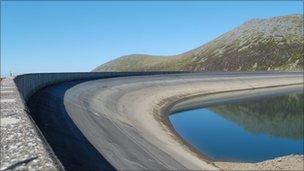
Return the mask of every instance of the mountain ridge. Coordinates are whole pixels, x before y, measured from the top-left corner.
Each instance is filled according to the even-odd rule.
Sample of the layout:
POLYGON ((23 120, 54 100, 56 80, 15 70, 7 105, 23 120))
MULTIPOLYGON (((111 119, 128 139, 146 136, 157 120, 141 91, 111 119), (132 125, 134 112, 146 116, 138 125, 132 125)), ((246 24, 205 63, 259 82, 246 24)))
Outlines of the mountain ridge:
POLYGON ((264 19, 252 19, 237 27, 219 36, 206 44, 180 54, 165 56, 157 56, 145 54, 138 54, 126 55, 106 63, 94 69, 93 71, 181 71, 252 71, 275 70, 303 70, 303 44, 303 15, 299 14, 280 16, 264 19))

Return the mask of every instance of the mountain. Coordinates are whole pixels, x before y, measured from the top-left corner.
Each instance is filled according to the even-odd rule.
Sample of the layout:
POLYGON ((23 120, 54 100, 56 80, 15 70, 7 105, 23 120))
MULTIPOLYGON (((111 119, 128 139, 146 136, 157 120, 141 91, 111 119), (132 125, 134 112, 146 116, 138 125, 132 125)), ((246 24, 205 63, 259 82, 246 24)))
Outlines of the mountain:
POLYGON ((253 19, 230 31, 224 34, 204 45, 184 53, 172 56, 156 56, 140 54, 124 56, 104 64, 94 69, 93 71, 180 71, 250 71, 273 70, 303 70, 304 61, 303 20, 303 15, 296 14, 294 15, 281 16, 265 19, 253 19))

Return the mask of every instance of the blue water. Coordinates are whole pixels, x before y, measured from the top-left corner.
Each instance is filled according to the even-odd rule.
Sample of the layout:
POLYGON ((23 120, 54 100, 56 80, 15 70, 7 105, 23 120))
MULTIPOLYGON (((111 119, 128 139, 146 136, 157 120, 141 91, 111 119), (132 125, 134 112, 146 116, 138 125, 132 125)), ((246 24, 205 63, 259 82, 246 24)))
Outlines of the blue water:
POLYGON ((216 160, 223 161, 233 161, 256 162, 280 156, 292 154, 303 154, 303 94, 295 94, 263 100, 259 99, 255 101, 250 101, 239 103, 192 110, 178 113, 168 116, 175 130, 189 143, 202 153, 216 160))

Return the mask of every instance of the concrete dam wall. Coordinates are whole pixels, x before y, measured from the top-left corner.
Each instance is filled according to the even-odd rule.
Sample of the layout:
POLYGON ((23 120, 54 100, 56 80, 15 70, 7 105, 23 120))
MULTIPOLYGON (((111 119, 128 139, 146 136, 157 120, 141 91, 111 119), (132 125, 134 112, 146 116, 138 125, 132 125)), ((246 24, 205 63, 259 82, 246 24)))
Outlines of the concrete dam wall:
MULTIPOLYGON (((207 158, 184 143, 171 127, 167 117, 169 109, 178 102, 198 96, 206 96, 205 101, 217 101, 232 96, 239 96, 243 93, 232 94, 232 92, 248 90, 257 90, 247 92, 246 97, 249 95, 273 91, 275 93, 289 87, 296 88, 303 88, 303 72, 264 72, 244 73, 238 72, 222 73, 195 73, 173 72, 111 72, 107 73, 61 73, 29 74, 18 76, 14 80, 26 109, 35 122, 46 139, 45 143, 50 145, 55 154, 53 158, 58 157, 65 170, 81 169, 102 170, 171 170, 175 169, 182 170, 219 170, 207 158), (220 93, 227 93, 222 95, 216 95, 220 93), (272 90, 275 86, 276 90, 272 90)), ((179 105, 177 109, 182 110, 190 106, 186 102, 179 105)))
POLYGON ((110 72, 98 73, 86 72, 84 73, 37 73, 20 75, 14 78, 6 78, 1 83, 1 92, 10 92, 9 94, 5 93, 6 94, 1 93, 1 98, 4 100, 1 101, 1 119, 2 123, 1 128, 5 130, 2 136, 5 143, 11 147, 18 146, 18 152, 14 151, 12 156, 12 149, 3 150, 1 162, 3 164, 0 170, 24 168, 38 170, 60 170, 64 169, 54 152, 45 139, 45 135, 40 131, 42 130, 34 119, 28 107, 28 101, 30 97, 40 90, 46 87, 63 82, 79 80, 90 80, 106 78, 145 75, 164 74, 177 73, 175 72, 147 72, 143 73, 135 72, 110 72), (16 137, 18 140, 11 139, 11 132, 16 133, 19 135, 27 135, 26 138, 20 138, 20 136, 16 137), (6 127, 6 117, 10 121, 15 121, 10 123, 14 125, 6 127), (16 115, 15 119, 11 119, 13 111, 16 115), (35 146, 28 148, 28 145, 35 144, 35 146), (26 161, 26 166, 21 165, 26 161), (5 98, 9 98, 7 102, 5 98))
MULTIPOLYGON (((118 77, 135 76, 148 75, 182 73, 180 72, 102 72, 104 73, 96 72, 97 73, 90 72, 86 72, 82 73, 37 73, 20 75, 16 77, 11 81, 9 81, 9 86, 14 87, 14 91, 15 97, 14 101, 18 102, 15 106, 16 109, 20 110, 20 114, 24 117, 29 127, 27 130, 18 130, 18 132, 33 132, 33 137, 29 137, 22 143, 38 141, 37 144, 40 143, 35 148, 30 151, 20 148, 20 152, 21 152, 26 156, 35 156, 31 158, 36 161, 40 165, 35 165, 34 169, 43 170, 52 168, 56 168, 56 170, 60 170, 64 168, 61 163, 57 158, 58 154, 54 154, 54 147, 50 147, 48 140, 45 139, 46 135, 44 135, 45 131, 43 127, 36 119, 38 114, 35 116, 32 111, 29 107, 28 102, 31 96, 32 96, 40 90, 53 85, 64 82, 68 82, 75 81, 79 83, 85 81, 97 79, 101 79, 118 77), (43 151, 45 152, 37 156, 35 151, 43 151), (23 151, 28 151, 26 153, 23 151)), ((75 126, 74 133, 77 132, 77 138, 81 137, 84 142, 85 140, 87 144, 82 147, 86 148, 90 151, 92 157, 95 154, 91 152, 95 150, 91 146, 79 131, 75 126)), ((68 129, 61 129, 66 135, 71 135, 67 137, 60 137, 67 141, 74 142, 72 137, 76 138, 72 131, 68 129)), ((7 163, 8 167, 4 167, 4 168, 19 167, 15 166, 14 159, 11 157, 7 159, 7 163)), ((68 122, 62 122, 62 119, 59 123, 63 124, 67 124, 73 125, 73 121, 72 121, 67 117, 68 122)), ((93 162, 97 162, 91 157, 86 159, 92 159, 91 162, 85 161, 89 164, 93 164, 91 165, 94 166, 93 162)), ((56 122, 48 120, 49 124, 57 125, 56 122)), ((98 167, 90 167, 96 169, 106 169, 98 167)), ((68 145, 69 149, 76 146, 68 145)), ((81 168, 78 164, 74 169, 81 168)), ((20 142, 11 142, 12 144, 21 143, 20 142)), ((28 168, 32 168, 31 164, 28 164, 28 168)), ((22 159, 24 156, 16 156, 22 159)), ((82 169, 88 169, 87 165, 82 169)), ((56 134, 57 138, 61 135, 60 134, 56 134)), ((70 169, 65 166, 65 169, 70 169)), ((108 169, 112 167, 109 165, 108 169)), ((54 114, 53 116, 59 116, 54 114)), ((98 159, 95 155, 95 159, 98 159)), ((99 159, 103 156, 99 157, 99 159)))
POLYGON ((108 78, 119 77, 132 76, 149 75, 164 74, 181 73, 179 72, 85 72, 81 73, 40 73, 28 74, 20 75, 14 78, 14 81, 23 100, 26 102, 31 95, 32 95, 38 90, 44 87, 54 84, 67 81, 80 80, 88 80, 97 79, 108 78))

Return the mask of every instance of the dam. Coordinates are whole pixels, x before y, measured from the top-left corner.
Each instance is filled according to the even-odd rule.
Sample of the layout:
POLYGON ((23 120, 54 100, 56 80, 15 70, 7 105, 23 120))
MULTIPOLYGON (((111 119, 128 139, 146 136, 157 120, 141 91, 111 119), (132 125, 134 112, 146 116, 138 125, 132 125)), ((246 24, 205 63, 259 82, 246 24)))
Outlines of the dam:
POLYGON ((72 169, 146 170, 221 170, 208 157, 199 153, 183 140, 172 128, 168 119, 169 113, 188 109, 197 103, 211 104, 261 95, 268 95, 292 89, 303 88, 303 72, 267 72, 195 73, 171 72, 123 73, 113 73, 81 73, 31 74, 17 76, 14 80, 20 96, 21 105, 37 126, 37 130, 42 134, 41 138, 50 154, 50 159, 57 163, 59 169, 74 170, 72 169))

